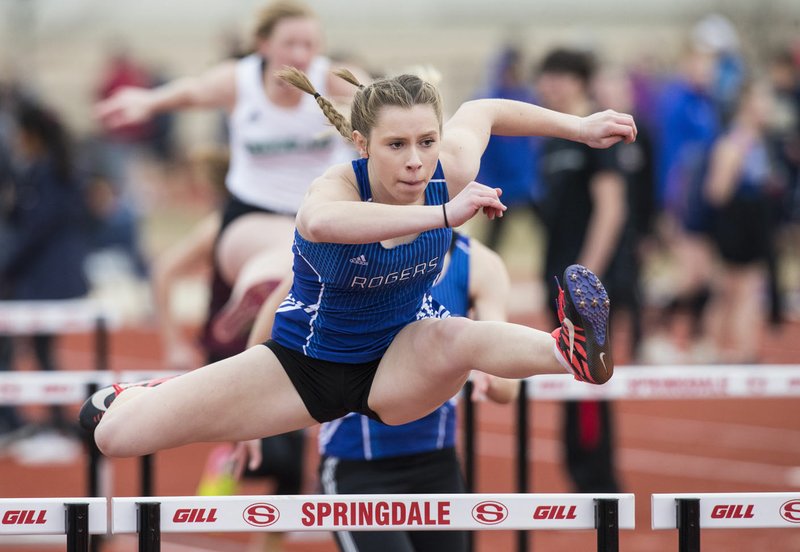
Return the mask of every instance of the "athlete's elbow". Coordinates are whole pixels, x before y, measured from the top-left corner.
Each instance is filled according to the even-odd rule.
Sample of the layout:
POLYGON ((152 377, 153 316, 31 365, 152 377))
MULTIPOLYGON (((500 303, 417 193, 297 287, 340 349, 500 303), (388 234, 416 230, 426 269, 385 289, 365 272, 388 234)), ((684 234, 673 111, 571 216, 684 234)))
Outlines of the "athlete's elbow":
POLYGON ((314 210, 309 212, 299 212, 297 220, 297 228, 299 233, 307 240, 313 242, 335 242, 335 226, 332 222, 331 218, 319 210, 314 210))

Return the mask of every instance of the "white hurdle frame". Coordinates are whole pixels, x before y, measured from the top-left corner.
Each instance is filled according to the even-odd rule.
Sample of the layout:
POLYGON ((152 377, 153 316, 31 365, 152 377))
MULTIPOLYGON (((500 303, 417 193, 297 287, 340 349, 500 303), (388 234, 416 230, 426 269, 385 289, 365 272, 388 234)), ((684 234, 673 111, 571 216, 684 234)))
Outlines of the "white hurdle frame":
POLYGON ((702 528, 716 529, 721 528, 800 528, 800 492, 788 493, 773 492, 769 493, 714 493, 652 494, 651 501, 652 529, 679 529, 679 552, 700 552, 700 534, 702 528))
POLYGON ((155 552, 160 550, 160 532, 325 531, 507 530, 512 529, 595 529, 598 535, 598 552, 618 552, 618 529, 633 529, 635 525, 635 499, 633 494, 432 494, 428 495, 330 495, 183 497, 138 497, 112 498, 112 533, 139 533, 139 552, 155 552))

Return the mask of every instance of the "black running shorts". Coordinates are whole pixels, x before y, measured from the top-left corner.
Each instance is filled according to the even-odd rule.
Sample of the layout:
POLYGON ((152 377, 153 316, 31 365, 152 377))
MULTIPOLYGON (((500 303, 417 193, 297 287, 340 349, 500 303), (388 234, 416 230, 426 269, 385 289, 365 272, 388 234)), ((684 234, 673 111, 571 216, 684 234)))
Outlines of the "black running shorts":
POLYGON ((227 227, 237 219, 246 215, 254 213, 289 216, 293 217, 296 215, 289 213, 283 213, 264 208, 249 204, 239 199, 230 194, 222 210, 222 223, 218 234, 221 235, 227 227))
POLYGON ((350 364, 334 362, 311 358, 299 352, 287 348, 270 339, 264 343, 276 356, 283 367, 312 417, 320 423, 337 419, 351 412, 360 413, 380 422, 380 417, 368 407, 368 398, 380 359, 364 363, 350 364))

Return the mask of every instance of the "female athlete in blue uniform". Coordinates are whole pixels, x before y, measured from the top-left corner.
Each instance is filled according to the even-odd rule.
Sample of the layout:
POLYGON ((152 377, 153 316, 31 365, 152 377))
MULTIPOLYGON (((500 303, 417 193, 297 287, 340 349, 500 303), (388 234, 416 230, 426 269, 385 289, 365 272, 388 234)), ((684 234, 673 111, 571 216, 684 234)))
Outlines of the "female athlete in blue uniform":
MULTIPOLYGON (((389 426, 355 413, 323 424, 319 433, 319 449, 321 454, 320 479, 325 494, 450 493, 466 492, 456 451, 456 399, 451 399, 423 418, 404 425, 389 426)), ((504 264, 498 255, 480 243, 454 231, 441 274, 431 289, 432 296, 454 316, 470 316, 479 320, 505 320, 510 287, 510 281, 504 264)), ((341 551, 380 552, 457 552, 467 550, 467 536, 465 531, 368 531, 334 533, 341 551)), ((517 397, 520 380, 499 378, 475 372, 473 398, 486 397, 498 403, 509 403, 517 397)), ((252 345, 261 343, 271 335, 275 314, 283 297, 289 292, 293 279, 290 275, 263 305, 249 339, 252 345)), ((248 457, 251 469, 256 469, 264 457, 268 466, 272 459, 265 455, 257 440, 236 449, 235 461, 242 462, 248 457)))
POLYGON ((286 69, 281 78, 311 94, 340 133, 352 139, 363 157, 352 164, 334 166, 313 183, 297 215, 294 246, 294 283, 286 305, 278 311, 272 340, 223 361, 225 370, 210 365, 159 384, 116 385, 99 391, 86 402, 80 416, 103 452, 112 456, 134 456, 199 441, 247 440, 280 433, 335 419, 353 410, 392 425, 411 422, 432 412, 457 392, 473 369, 508 379, 567 370, 580 380, 603 384, 613 373, 607 324, 609 307, 604 288, 593 274, 579 266, 568 267, 563 280, 568 292, 559 294, 561 326, 552 335, 525 326, 452 317, 429 294, 451 240, 451 226, 459 226, 482 210, 491 219, 504 213, 499 190, 472 181, 490 134, 555 136, 580 141, 599 148, 635 139, 636 129, 632 117, 608 111, 580 118, 509 100, 480 100, 464 103, 444 126, 439 91, 416 76, 402 75, 361 86, 347 71, 339 74, 358 86, 348 122, 297 70, 286 69))

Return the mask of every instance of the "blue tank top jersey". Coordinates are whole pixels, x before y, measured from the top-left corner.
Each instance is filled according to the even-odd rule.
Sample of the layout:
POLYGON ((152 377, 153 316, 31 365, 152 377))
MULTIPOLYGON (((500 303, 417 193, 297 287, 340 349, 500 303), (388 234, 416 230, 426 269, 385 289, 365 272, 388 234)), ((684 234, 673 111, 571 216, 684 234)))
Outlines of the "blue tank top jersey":
MULTIPOLYGON (((342 418, 322 424, 319 437, 320 454, 348 460, 369 460, 397 457, 454 447, 456 435, 456 400, 449 401, 430 414, 416 421, 399 426, 388 426, 358 414, 352 413, 342 418)), ((443 277, 435 284, 431 292, 435 300, 444 305, 453 316, 466 316, 469 309, 469 254, 470 242, 468 237, 455 234, 454 246, 451 250, 451 258, 443 277)))
MULTIPOLYGON (((272 337, 278 343, 312 358, 341 363, 363 363, 380 359, 398 332, 409 323, 419 319, 448 316, 447 311, 431 298, 429 291, 442 268, 442 263, 451 239, 452 229, 444 228, 421 232, 414 241, 388 249, 379 243, 357 244, 311 243, 296 232, 293 246, 294 260, 294 282, 290 293, 277 310, 272 337)), ((425 205, 438 205, 447 202, 449 197, 440 162, 425 191, 425 205)), ((352 161, 362 201, 371 201, 372 197, 367 171, 367 158, 352 161)))

